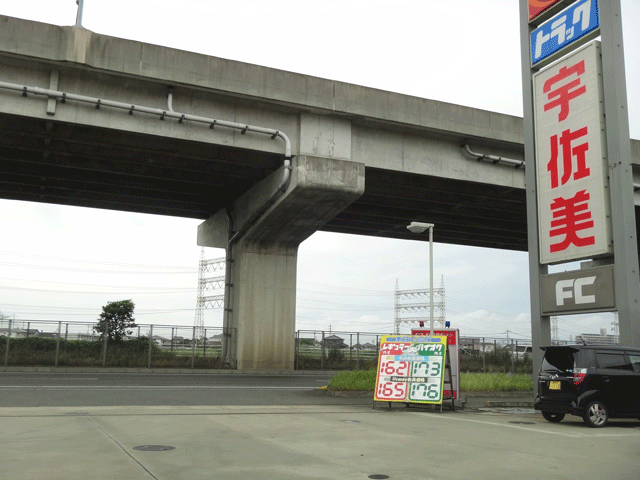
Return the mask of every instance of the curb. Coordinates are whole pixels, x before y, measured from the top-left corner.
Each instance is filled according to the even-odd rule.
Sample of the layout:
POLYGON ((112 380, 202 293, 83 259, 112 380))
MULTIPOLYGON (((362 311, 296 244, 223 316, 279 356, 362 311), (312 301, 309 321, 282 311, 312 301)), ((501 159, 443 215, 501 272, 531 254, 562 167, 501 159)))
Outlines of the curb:
POLYGON ((512 408, 534 408, 534 402, 532 401, 486 401, 485 403, 486 407, 493 408, 507 407, 512 408))
POLYGON ((267 376, 290 375, 300 376, 313 375, 335 375, 338 371, 290 370, 249 370, 217 369, 189 369, 167 368, 144 368, 136 367, 132 368, 118 367, 57 367, 51 366, 29 367, 9 367, 0 367, 0 373, 23 372, 52 373, 90 373, 149 374, 199 374, 222 375, 244 375, 248 376, 255 375, 267 376))

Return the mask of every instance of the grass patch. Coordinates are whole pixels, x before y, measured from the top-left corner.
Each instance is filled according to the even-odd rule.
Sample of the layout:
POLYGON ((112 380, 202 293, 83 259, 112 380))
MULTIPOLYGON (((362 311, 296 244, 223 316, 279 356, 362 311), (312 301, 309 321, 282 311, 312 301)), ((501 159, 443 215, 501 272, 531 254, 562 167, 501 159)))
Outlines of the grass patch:
POLYGON ((337 373, 330 381, 329 388, 343 391, 348 390, 369 391, 373 391, 375 387, 377 368, 370 368, 372 369, 364 370, 346 371, 337 373))
MULTIPOLYGON (((510 375, 499 373, 490 374, 474 373, 461 373, 460 379, 461 385, 461 391, 533 391, 533 384, 530 377, 521 375, 510 375)), ((330 381, 329 388, 333 390, 344 391, 348 390, 369 391, 374 391, 375 387, 377 368, 373 368, 366 370, 345 371, 337 373, 330 381)))
POLYGON ((461 373, 460 378, 460 387, 461 391, 533 391, 533 385, 531 377, 522 375, 509 375, 502 373, 482 374, 484 373, 461 373))

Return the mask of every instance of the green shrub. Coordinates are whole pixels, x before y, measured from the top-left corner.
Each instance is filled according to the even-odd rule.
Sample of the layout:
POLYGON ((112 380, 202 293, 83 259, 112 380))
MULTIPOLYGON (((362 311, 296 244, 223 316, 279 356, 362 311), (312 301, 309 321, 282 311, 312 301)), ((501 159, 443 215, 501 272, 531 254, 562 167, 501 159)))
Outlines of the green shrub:
POLYGON ((520 375, 509 375, 502 373, 485 374, 483 373, 461 373, 460 380, 460 389, 463 391, 529 391, 533 390, 533 385, 531 377, 520 375))
POLYGON ((345 371, 337 373, 331 380, 329 385, 330 389, 343 391, 346 390, 374 391, 377 373, 377 368, 371 368, 366 370, 345 371))

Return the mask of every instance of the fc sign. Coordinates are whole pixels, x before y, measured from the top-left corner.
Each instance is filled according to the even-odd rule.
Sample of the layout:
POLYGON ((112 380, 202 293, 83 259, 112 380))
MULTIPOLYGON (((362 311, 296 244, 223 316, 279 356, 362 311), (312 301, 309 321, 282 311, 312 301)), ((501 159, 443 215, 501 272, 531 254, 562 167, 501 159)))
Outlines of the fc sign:
POLYGON ((541 298, 541 309, 543 315, 582 313, 612 310, 615 306, 615 301, 613 283, 613 265, 608 266, 540 276, 541 298))

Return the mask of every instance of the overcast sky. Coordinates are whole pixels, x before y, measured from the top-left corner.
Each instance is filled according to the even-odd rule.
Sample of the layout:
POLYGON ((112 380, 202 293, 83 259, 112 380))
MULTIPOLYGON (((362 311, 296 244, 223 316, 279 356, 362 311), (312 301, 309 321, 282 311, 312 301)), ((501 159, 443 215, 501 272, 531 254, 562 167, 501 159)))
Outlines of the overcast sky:
MULTIPOLYGON (((522 116, 518 1, 514 0, 427 0, 386 2, 353 0, 220 2, 212 0, 183 0, 179 2, 160 2, 149 0, 85 0, 83 26, 91 31, 336 80, 513 115, 522 116)), ((137 323, 194 325, 199 249, 196 245, 197 220, 0 200, 0 312, 18 320, 95 321, 106 302, 131 298, 135 303, 137 323)), ((386 332, 393 330, 395 280, 402 290, 428 288, 428 243, 317 232, 300 246, 298 265, 297 329, 386 332)), ((446 317, 466 336, 530 338, 527 253, 439 244, 436 224, 434 255, 435 286, 445 285, 446 317)), ((622 0, 627 77, 629 103, 631 138, 640 137, 640 1, 622 0)), ((0 14, 60 25, 75 24, 76 8, 75 0, 26 0, 1 3, 0 14)), ((559 318, 558 327, 560 339, 611 328, 612 314, 559 318)), ((204 322, 211 327, 221 327, 221 310, 208 310, 204 322)), ((223 250, 206 249, 207 258, 223 257, 223 250)))

